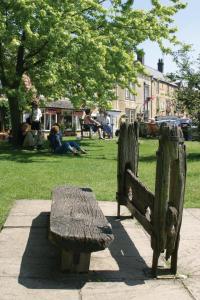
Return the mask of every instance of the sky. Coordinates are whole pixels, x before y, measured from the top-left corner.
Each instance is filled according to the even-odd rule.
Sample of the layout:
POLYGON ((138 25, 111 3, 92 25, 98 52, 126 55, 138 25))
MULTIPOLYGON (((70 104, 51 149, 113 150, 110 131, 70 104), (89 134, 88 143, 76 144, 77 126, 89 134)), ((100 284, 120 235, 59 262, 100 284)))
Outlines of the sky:
MULTIPOLYGON (((195 59, 200 52, 200 33, 199 35, 200 27, 200 0, 187 0, 188 5, 187 5, 186 9, 182 10, 178 12, 174 19, 174 23, 178 28, 177 36, 179 40, 188 44, 192 44, 194 50, 193 55, 195 59)), ((172 59, 170 55, 163 55, 158 46, 154 43, 147 41, 141 45, 145 52, 145 64, 153 68, 157 68, 157 63, 159 58, 164 58, 164 72, 166 73, 175 72, 176 66, 172 59)), ((134 7, 143 9, 150 7, 150 0, 134 0, 134 7)), ((167 0, 160 1, 165 4, 170 2, 167 0)))

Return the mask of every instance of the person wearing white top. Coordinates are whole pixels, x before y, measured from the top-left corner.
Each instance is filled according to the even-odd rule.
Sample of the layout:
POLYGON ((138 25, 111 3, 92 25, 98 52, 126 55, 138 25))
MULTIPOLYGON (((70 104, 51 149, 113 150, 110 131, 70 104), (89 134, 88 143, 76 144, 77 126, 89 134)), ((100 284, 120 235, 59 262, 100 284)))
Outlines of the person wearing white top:
POLYGON ((42 113, 39 107, 38 106, 38 102, 34 101, 32 104, 32 109, 31 122, 32 120, 31 128, 32 130, 36 130, 39 131, 40 129, 40 120, 42 116, 42 113))
POLYGON ((31 129, 33 133, 35 142, 35 147, 39 149, 42 147, 43 140, 42 135, 41 129, 41 125, 40 121, 42 116, 42 113, 39 107, 38 106, 38 101, 33 101, 32 104, 31 124, 31 129))
POLYGON ((100 112, 99 116, 97 118, 98 121, 101 125, 103 130, 108 136, 108 138, 112 138, 112 129, 110 117, 108 115, 106 111, 102 111, 104 112, 100 112))

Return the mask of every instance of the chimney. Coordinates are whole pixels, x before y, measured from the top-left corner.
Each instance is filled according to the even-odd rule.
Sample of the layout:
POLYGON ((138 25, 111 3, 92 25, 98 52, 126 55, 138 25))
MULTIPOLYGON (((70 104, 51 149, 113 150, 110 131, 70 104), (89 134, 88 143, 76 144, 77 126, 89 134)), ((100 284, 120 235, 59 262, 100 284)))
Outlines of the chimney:
POLYGON ((159 59, 158 62, 157 66, 158 64, 158 71, 162 73, 164 72, 164 64, 163 59, 159 59))
POLYGON ((145 54, 143 50, 138 50, 137 53, 137 61, 138 61, 142 64, 144 65, 144 58, 145 54))

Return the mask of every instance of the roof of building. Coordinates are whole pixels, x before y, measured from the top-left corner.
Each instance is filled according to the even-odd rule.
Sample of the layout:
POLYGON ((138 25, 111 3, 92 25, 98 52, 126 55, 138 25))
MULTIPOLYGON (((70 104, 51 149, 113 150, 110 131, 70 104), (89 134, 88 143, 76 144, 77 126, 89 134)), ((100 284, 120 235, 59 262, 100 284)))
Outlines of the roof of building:
POLYGON ((47 103, 45 106, 47 108, 54 108, 69 109, 74 109, 74 107, 70 100, 65 98, 63 99, 47 103))
POLYGON ((173 82, 171 82, 167 76, 166 76, 161 72, 151 67, 145 65, 145 68, 149 74, 151 76, 155 79, 162 81, 174 86, 177 86, 177 84, 173 82))

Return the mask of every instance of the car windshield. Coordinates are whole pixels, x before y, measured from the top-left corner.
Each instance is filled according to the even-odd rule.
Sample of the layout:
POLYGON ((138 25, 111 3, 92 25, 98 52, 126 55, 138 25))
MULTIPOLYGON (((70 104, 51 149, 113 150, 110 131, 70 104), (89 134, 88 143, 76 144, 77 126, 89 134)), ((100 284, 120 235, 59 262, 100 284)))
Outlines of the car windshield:
POLYGON ((192 122, 192 120, 187 118, 182 118, 184 119, 180 119, 180 123, 183 124, 181 123, 186 123, 191 124, 192 122))
POLYGON ((156 124, 161 125, 163 123, 169 124, 172 125, 183 126, 187 124, 188 125, 192 125, 192 120, 188 118, 180 118, 173 116, 166 116, 164 117, 157 117, 156 124))
POLYGON ((162 122, 167 121, 173 120, 171 121, 175 120, 173 121, 180 119, 178 117, 174 116, 158 116, 157 119, 157 121, 164 121, 162 122))
POLYGON ((163 120, 160 120, 156 121, 156 124, 161 125, 159 124, 165 123, 173 125, 178 125, 179 124, 177 120, 174 120, 167 119, 163 120))

